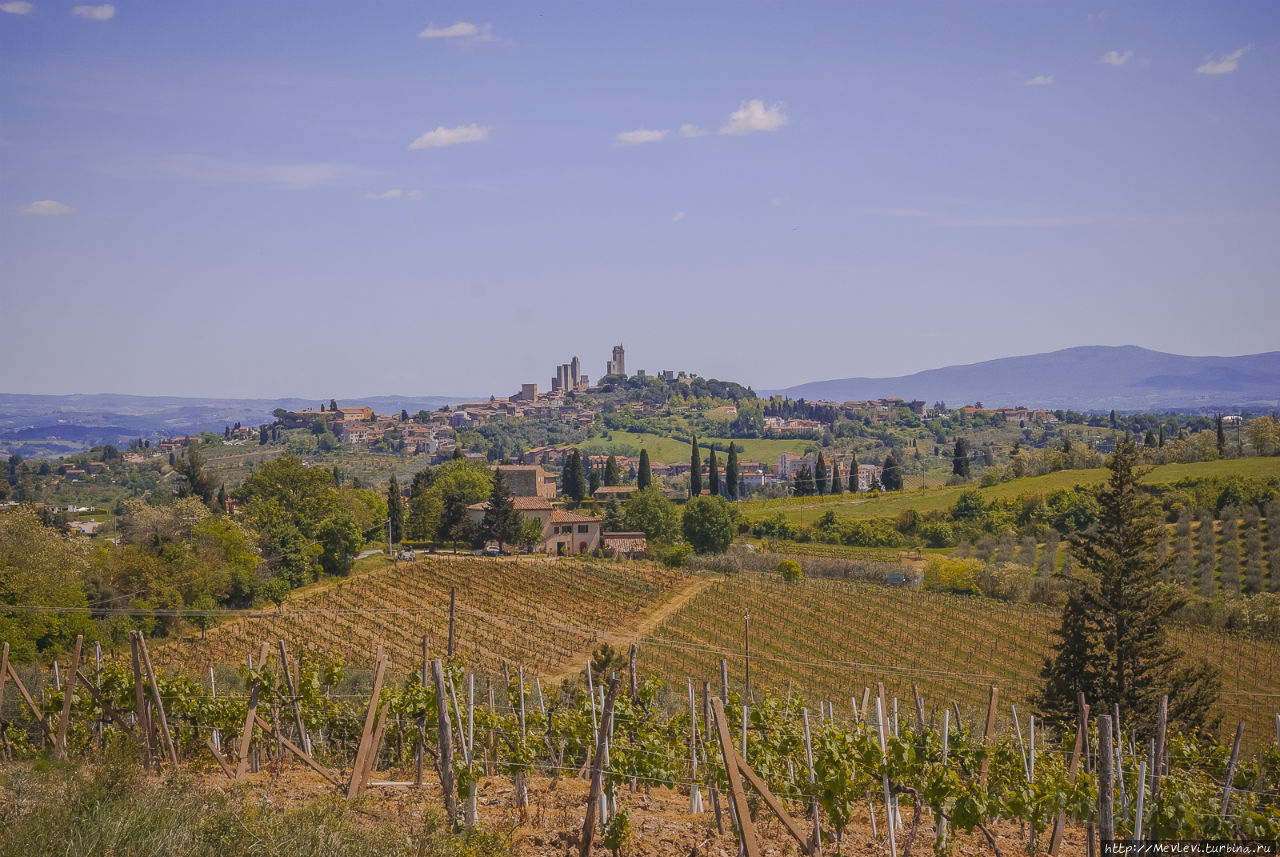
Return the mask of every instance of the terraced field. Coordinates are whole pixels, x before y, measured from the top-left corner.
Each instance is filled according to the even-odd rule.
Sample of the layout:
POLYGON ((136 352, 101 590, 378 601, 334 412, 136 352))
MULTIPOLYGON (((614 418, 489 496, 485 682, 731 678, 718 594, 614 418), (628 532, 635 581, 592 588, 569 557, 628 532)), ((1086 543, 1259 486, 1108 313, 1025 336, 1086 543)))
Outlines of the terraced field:
POLYGON ((371 666, 378 643, 388 649, 398 669, 410 669, 421 661, 421 640, 425 634, 436 657, 447 647, 451 590, 456 591, 456 653, 478 672, 500 673, 503 658, 534 673, 547 674, 592 648, 602 629, 636 626, 643 611, 658 607, 683 574, 652 563, 524 558, 501 559, 439 557, 383 569, 313 589, 287 601, 282 611, 266 610, 239 615, 209 630, 204 639, 190 639, 157 647, 159 660, 167 665, 200 672, 219 663, 244 663, 247 655, 257 653, 261 645, 283 639, 292 652, 339 658, 349 665, 371 666))

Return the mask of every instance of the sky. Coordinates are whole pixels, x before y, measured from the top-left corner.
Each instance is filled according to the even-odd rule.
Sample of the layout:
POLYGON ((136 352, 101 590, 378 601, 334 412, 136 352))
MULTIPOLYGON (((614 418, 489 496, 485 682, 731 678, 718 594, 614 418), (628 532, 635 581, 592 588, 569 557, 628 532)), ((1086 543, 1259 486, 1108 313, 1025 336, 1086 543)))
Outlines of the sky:
POLYGON ((532 381, 547 389, 556 365, 578 354, 589 377, 602 375, 612 344, 626 345, 628 370, 684 370, 767 389, 834 377, 881 376, 1080 345, 1131 344, 1188 355, 1230 355, 1280 350, 1280 4, 1263 2, 963 2, 309 3, 0 2, 0 393, 106 392, 202 396, 505 395, 532 381))

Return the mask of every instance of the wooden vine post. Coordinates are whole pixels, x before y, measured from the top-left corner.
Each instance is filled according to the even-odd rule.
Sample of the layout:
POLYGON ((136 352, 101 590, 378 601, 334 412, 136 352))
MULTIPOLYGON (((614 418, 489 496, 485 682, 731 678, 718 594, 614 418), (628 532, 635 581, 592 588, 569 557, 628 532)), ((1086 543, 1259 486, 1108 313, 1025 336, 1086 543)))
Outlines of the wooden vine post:
POLYGON ((138 640, 135 632, 131 631, 129 635, 131 647, 132 667, 134 675, 135 695, 135 716, 139 727, 145 768, 150 769, 152 765, 152 732, 149 714, 147 706, 138 640))
POLYGON ((432 662, 432 674, 436 692, 437 710, 439 774, 446 814, 449 820, 450 829, 456 831, 458 827, 458 815, 457 794, 453 766, 453 751, 452 730, 448 708, 448 700, 442 661, 438 659, 432 662))
MULTIPOLYGON (((1070 783, 1075 783, 1080 762, 1087 728, 1088 706, 1083 700, 1083 694, 1080 694, 1078 699, 1080 707, 1080 716, 1068 772, 1070 783)), ((1049 852, 1052 857, 1056 857, 1062 842, 1066 819, 1066 813, 1064 809, 1058 813, 1053 828, 1049 852)))
POLYGON ((77 676, 79 668, 83 643, 83 635, 77 635, 74 646, 71 665, 64 691, 63 703, 53 750, 53 758, 65 760, 68 756, 66 746, 66 741, 77 676))
POLYGON ((610 682, 597 729, 595 749, 592 755, 591 782, 583 828, 579 845, 579 857, 589 857, 595 831, 597 810, 603 791, 603 773, 605 750, 609 735, 609 726, 619 686, 619 679, 613 678, 610 682))
MULTIPOLYGON (((985 749, 989 749, 994 739, 995 725, 999 693, 998 687, 991 685, 989 703, 983 736, 983 745, 985 749)), ((980 784, 985 787, 990 766, 989 755, 985 755, 980 766, 979 779, 980 784)))
POLYGON ((1115 750, 1113 741, 1112 718, 1111 714, 1103 714, 1098 716, 1099 745, 1098 760, 1099 782, 1099 804, 1098 809, 1099 821, 1098 830, 1100 839, 1104 844, 1115 839, 1114 776, 1114 756, 1115 750))
POLYGON ((714 698, 712 703, 715 722, 724 764, 728 777, 730 788, 730 800, 737 816, 741 844, 746 857, 760 857, 760 850, 756 831, 742 786, 736 751, 734 750, 722 701, 714 698))
POLYGON ((377 753, 376 748, 372 748, 375 724, 379 710, 379 704, 382 686, 387 664, 387 660, 380 643, 377 649, 372 692, 357 753, 347 791, 347 800, 355 798, 363 787, 369 755, 377 753))
POLYGON ((135 631, 143 664, 153 696, 165 750, 171 765, 176 768, 178 764, 177 754, 168 725, 163 703, 145 639, 141 631, 135 631))

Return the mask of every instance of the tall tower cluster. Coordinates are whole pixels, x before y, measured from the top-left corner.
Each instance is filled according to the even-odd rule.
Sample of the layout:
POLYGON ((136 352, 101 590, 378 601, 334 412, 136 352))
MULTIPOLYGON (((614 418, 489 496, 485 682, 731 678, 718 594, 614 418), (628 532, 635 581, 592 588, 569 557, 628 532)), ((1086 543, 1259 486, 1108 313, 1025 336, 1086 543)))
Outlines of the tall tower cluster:
POLYGON ((625 361, 625 353, 623 345, 615 345, 612 350, 612 360, 607 361, 606 375, 621 375, 626 376, 625 361))

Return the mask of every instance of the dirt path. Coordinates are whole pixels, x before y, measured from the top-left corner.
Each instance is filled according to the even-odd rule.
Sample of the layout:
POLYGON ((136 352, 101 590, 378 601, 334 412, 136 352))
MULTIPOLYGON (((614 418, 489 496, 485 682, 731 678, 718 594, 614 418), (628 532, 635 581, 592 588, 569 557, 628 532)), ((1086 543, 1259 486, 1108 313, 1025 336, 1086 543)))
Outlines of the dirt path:
POLYGON ((692 575, 685 581, 671 590, 667 598, 655 608, 639 617, 639 621, 633 626, 600 631, 591 646, 577 653, 554 670, 550 676, 543 676, 543 680, 549 685, 557 684, 563 680, 577 675, 596 647, 605 643, 619 650, 625 649, 650 632, 714 582, 716 578, 710 575, 692 575))

